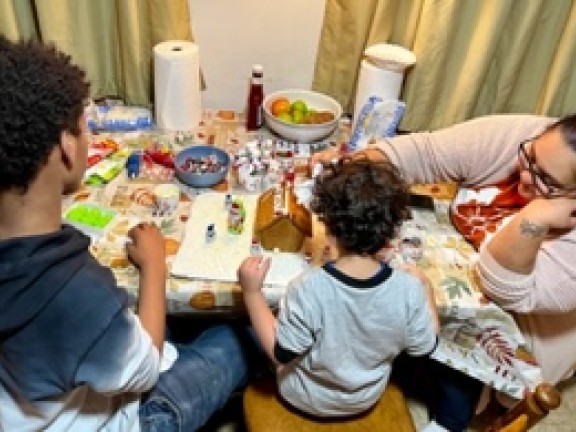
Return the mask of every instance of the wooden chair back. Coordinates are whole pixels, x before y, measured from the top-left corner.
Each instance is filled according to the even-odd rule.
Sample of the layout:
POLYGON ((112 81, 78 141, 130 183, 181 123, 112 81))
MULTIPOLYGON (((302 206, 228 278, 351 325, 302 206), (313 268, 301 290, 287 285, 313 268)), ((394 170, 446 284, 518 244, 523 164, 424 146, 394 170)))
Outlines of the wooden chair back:
POLYGON ((546 416, 552 410, 558 407, 561 402, 561 396, 558 390, 553 386, 547 383, 542 383, 536 387, 535 391, 527 394, 525 398, 499 418, 491 425, 486 429, 486 432, 523 432, 528 430, 546 416))

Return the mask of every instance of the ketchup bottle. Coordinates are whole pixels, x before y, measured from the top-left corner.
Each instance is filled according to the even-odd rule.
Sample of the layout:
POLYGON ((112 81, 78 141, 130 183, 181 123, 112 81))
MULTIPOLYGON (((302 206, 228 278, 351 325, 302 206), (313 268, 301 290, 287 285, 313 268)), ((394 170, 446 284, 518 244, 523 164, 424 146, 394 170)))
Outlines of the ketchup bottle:
POLYGON ((250 131, 256 130, 260 128, 262 124, 262 103, 264 98, 263 85, 263 67, 259 63, 252 66, 252 73, 247 104, 246 121, 246 129, 250 131))

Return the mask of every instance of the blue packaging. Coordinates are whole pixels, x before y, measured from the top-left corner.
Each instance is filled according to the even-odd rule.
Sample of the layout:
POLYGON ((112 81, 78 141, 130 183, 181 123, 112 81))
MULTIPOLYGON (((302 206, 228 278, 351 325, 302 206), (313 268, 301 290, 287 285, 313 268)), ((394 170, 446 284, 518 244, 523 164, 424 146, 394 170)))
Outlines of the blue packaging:
POLYGON ((361 110, 355 125, 348 147, 351 152, 365 148, 369 142, 376 140, 383 137, 390 137, 395 135, 397 127, 403 116, 405 109, 405 104, 403 101, 390 99, 384 100, 380 97, 376 96, 371 96, 364 105, 361 110))

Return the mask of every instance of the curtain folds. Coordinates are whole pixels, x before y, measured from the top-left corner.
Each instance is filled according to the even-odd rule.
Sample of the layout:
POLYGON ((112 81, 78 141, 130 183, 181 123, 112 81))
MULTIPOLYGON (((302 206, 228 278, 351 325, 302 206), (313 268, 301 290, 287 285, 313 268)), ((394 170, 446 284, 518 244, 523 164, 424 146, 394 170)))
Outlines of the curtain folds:
POLYGON ((128 104, 147 105, 152 102, 152 49, 159 42, 173 39, 192 40, 188 4, 187 0, 96 0, 0 0, 0 32, 13 39, 33 37, 55 43, 57 47, 71 55, 75 61, 85 69, 92 84, 92 97, 115 96, 123 98, 128 104))
POLYGON ((391 43, 403 46, 415 52, 417 64, 407 72, 401 97, 406 103, 406 111, 400 128, 407 130, 432 130, 484 114, 520 112, 559 115, 576 112, 576 76, 573 72, 576 60, 576 5, 570 0, 523 0, 366 0, 362 2, 351 0, 327 0, 313 83, 314 89, 333 95, 351 112, 359 64, 364 48, 375 43, 391 43))
POLYGON ((36 37, 36 27, 33 8, 29 1, 0 0, 0 33, 4 34, 7 37, 13 39, 21 37, 28 39, 36 37))

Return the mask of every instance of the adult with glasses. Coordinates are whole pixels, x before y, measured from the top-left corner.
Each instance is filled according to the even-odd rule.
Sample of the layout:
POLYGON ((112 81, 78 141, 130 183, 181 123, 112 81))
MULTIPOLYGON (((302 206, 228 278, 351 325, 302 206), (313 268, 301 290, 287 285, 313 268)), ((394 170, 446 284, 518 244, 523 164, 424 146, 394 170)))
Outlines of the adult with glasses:
MULTIPOLYGON (((381 140, 361 151, 374 160, 389 159, 398 167, 410 183, 458 182, 459 191, 451 207, 451 219, 457 229, 479 249, 477 273, 485 294, 505 309, 513 313, 530 349, 542 368, 544 380, 554 384, 573 376, 576 364, 576 237, 576 114, 559 119, 532 115, 493 115, 478 118, 433 132, 414 133, 381 140)), ((472 408, 479 396, 478 385, 465 379, 461 383, 448 377, 448 381, 454 384, 444 399, 448 404, 462 395, 472 408)), ((473 414, 473 408, 462 414, 460 427, 454 424, 447 429, 462 430, 473 414)), ((325 152, 315 156, 313 161, 329 160, 335 155, 325 152)))

